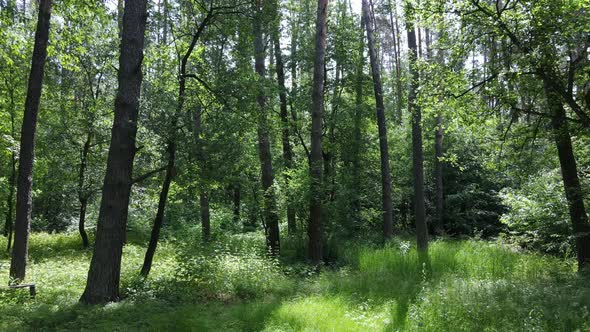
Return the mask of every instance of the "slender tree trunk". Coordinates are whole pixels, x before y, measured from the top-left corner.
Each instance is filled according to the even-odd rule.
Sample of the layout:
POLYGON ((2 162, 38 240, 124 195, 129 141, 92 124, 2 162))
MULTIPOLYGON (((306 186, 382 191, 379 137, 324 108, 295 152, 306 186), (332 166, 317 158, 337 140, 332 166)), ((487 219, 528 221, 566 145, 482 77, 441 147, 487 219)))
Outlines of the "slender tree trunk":
POLYGON ((363 13, 367 35, 367 39, 371 65, 376 105, 376 111, 378 126, 380 149, 381 168, 382 190, 382 204, 383 226, 383 233, 385 238, 390 238, 393 234, 393 211, 391 189, 391 176, 389 162, 389 155, 387 135, 386 121, 384 109, 384 105, 380 71, 380 66, 378 63, 377 55, 375 50, 373 30, 374 23, 370 13, 368 0, 363 0, 363 13))
POLYGON ((12 246, 13 226, 13 216, 14 196, 15 192, 16 172, 16 154, 13 152, 11 152, 11 170, 9 182, 9 193, 7 199, 7 211, 4 231, 4 235, 7 236, 7 252, 10 252, 12 246))
POLYGON ((397 13, 397 4, 391 4, 391 0, 388 0, 390 9, 390 22, 392 30, 393 43, 395 53, 396 75, 396 98, 397 116, 397 120, 398 124, 402 124, 403 110, 403 96, 402 83, 401 58, 400 33, 398 20, 397 13))
POLYGON ((122 249, 128 214, 128 207, 131 189, 133 164, 134 157, 137 150, 135 143, 142 77, 141 67, 143 58, 143 51, 147 14, 147 0, 127 0, 125 3, 118 77, 119 86, 115 103, 115 114, 104 182, 93 256, 90 265, 86 287, 80 301, 89 304, 96 304, 119 300, 119 287, 122 249))
POLYGON ((10 271, 10 282, 17 284, 25 280, 32 206, 32 183, 34 158, 35 136, 44 73, 49 35, 50 16, 52 0, 39 0, 39 11, 31 66, 21 134, 21 142, 19 156, 16 204, 16 215, 14 241, 10 271))
POLYGON ((236 183, 233 188, 233 220, 235 224, 238 224, 240 220, 241 198, 241 185, 238 183, 236 183))
POLYGON ((209 200, 207 191, 202 191, 199 198, 200 204, 200 212, 202 228, 202 235, 203 241, 208 242, 210 239, 211 234, 210 225, 210 219, 209 200))
MULTIPOLYGON (((444 166, 443 158, 444 154, 443 144, 444 134, 443 114, 439 111, 436 118, 435 139, 435 175, 436 217, 435 230, 436 234, 440 235, 444 234, 444 184, 443 182, 444 166)), ((440 66, 444 66, 443 49, 438 49, 437 60, 440 66)), ((439 102, 443 102, 442 97, 440 97, 439 102)))
POLYGON ((335 133, 336 127, 336 115, 338 110, 339 94, 339 88, 341 77, 341 67, 339 63, 339 59, 336 59, 334 85, 332 95, 331 112, 327 126, 327 133, 328 143, 323 145, 324 171, 323 185, 328 193, 328 199, 330 202, 334 202, 336 193, 335 186, 335 175, 336 175, 334 150, 336 143, 336 137, 335 133))
POLYGON ((151 269, 153 259, 159 239, 160 233, 164 220, 165 209, 170 186, 175 174, 175 160, 176 146, 173 140, 169 140, 167 149, 168 155, 168 162, 165 177, 160 194, 158 207, 152 230, 149 244, 147 249, 142 268, 140 273, 142 277, 147 277, 151 269))
POLYGON ((356 70, 356 79, 355 104, 353 135, 354 139, 353 149, 352 164, 353 170, 352 170, 354 197, 352 203, 355 221, 360 222, 361 198, 361 153, 363 145, 362 142, 362 121, 364 113, 363 95, 364 75, 364 67, 365 63, 364 52, 364 31, 365 19, 364 15, 361 15, 361 22, 358 55, 358 62, 356 70))
POLYGON ((443 145, 444 131, 442 114, 439 112, 436 117, 435 140, 435 177, 436 205, 436 218, 435 231, 438 235, 442 235, 444 232, 444 184, 443 182, 444 166, 443 158, 444 154, 443 145))
MULTIPOLYGON (((276 200, 274 188, 274 178, 270 145, 270 139, 268 119, 268 112, 267 97, 262 83, 258 90, 257 101, 259 107, 258 114, 258 144, 259 156, 261 167, 261 176, 262 188, 264 192, 263 200, 266 240, 268 249, 271 255, 278 256, 280 251, 278 216, 276 209, 276 200)), ((263 13, 263 0, 256 0, 256 16, 254 22, 254 32, 255 70, 262 82, 265 78, 266 73, 264 44, 262 27, 263 13)))
POLYGON ((421 110, 417 102, 417 92, 419 84, 419 72, 416 67, 417 61, 417 48, 415 28, 412 20, 408 20, 407 25, 407 30, 409 54, 410 75, 411 81, 408 95, 409 111, 411 115, 412 133, 413 166, 414 188, 414 206, 416 227, 417 243, 418 250, 422 252, 426 252, 428 248, 428 231, 426 223, 424 191, 423 156, 421 118, 421 110))
POLYGON ((312 98, 312 117, 311 140, 310 170, 311 186, 310 219, 308 231, 309 241, 309 259, 315 264, 320 263, 323 259, 323 233, 322 210, 322 167, 323 169, 322 148, 323 115, 324 103, 324 85, 325 73, 324 69, 325 63, 326 37, 328 0, 318 0, 316 28, 316 36, 312 98))
POLYGON ((86 191, 84 187, 85 174, 87 167, 88 155, 90 150, 90 146, 92 137, 90 131, 84 144, 82 153, 81 160, 78 177, 78 197, 80 205, 78 229, 82 240, 83 247, 86 248, 89 246, 88 236, 85 230, 85 226, 86 212, 89 195, 86 191))
MULTIPOLYGON (((207 168, 205 155, 204 154, 202 134, 202 107, 199 105, 196 110, 195 119, 195 128, 194 132, 196 144, 196 150, 198 163, 200 164, 201 170, 201 177, 206 179, 207 168)), ((204 184, 199 195, 199 205, 201 220, 202 237, 203 241, 208 242, 211 236, 210 225, 210 216, 208 192, 204 184)))
POLYGON ((544 87, 548 105, 552 114, 552 127, 558 153, 565 192, 574 233, 578 265, 579 270, 587 269, 590 265, 590 226, 586 212, 583 199, 583 192, 579 180, 577 166, 574 154, 565 111, 560 97, 552 88, 550 82, 544 81, 544 87))
MULTIPOLYGON (((11 167, 9 181, 9 192, 7 198, 6 205, 6 215, 4 231, 4 236, 8 237, 7 246, 7 252, 10 252, 12 245, 13 228, 14 208, 14 199, 16 182, 17 170, 16 172, 17 160, 16 154, 13 150, 11 153, 11 161, 10 163, 11 167)), ((11 131, 12 138, 16 137, 15 113, 14 90, 9 90, 10 105, 11 131)))
POLYGON ((291 144, 290 124, 287 103, 287 91, 285 85, 285 79, 284 66, 280 44, 280 34, 277 27, 274 38, 273 36, 276 61, 276 71, 279 88, 280 111, 280 115, 282 127, 282 135, 283 159, 286 172, 285 173, 285 180, 287 195, 287 217, 288 231, 289 235, 294 234, 296 230, 295 210, 293 206, 289 183, 290 183, 291 177, 289 173, 293 166, 293 154, 291 144))

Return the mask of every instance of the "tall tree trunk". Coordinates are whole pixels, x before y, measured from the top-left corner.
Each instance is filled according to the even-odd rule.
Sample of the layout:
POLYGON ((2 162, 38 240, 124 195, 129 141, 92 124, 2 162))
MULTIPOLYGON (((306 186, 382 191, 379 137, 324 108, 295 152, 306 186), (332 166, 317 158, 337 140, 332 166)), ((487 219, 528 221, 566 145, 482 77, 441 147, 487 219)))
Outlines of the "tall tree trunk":
MULTIPOLYGON (((436 213, 435 230, 436 234, 440 235, 444 234, 444 184, 443 180, 444 168, 444 164, 443 160, 444 152, 443 146, 444 132, 443 118, 442 114, 439 110, 436 117, 435 140, 435 197, 436 213)), ((437 61, 440 66, 444 66, 444 54, 442 49, 438 49, 437 61)), ((442 97, 439 97, 439 103, 443 102, 442 97)))
POLYGON ((413 167, 414 189, 414 207, 416 228, 417 244, 418 250, 422 252, 426 252, 428 248, 428 232, 426 223, 425 210, 424 185, 423 164, 422 130, 421 125, 421 110, 417 102, 417 92, 419 84, 419 72, 416 67, 417 63, 417 50, 416 35, 413 20, 409 19, 407 23, 407 31, 409 54, 410 75, 411 81, 408 95, 409 111, 411 115, 412 135, 413 167))
MULTIPOLYGON (((4 230, 4 236, 8 237, 7 246, 7 252, 10 252, 12 245, 13 228, 14 208, 14 199, 16 182, 17 170, 16 172, 17 160, 16 153, 12 150, 10 165, 11 165, 9 181, 9 192, 7 198, 6 205, 6 216, 4 230)), ((15 109, 14 90, 11 89, 9 92, 10 106, 11 130, 11 136, 16 138, 15 109)))
POLYGON ((165 178, 162 187, 159 198, 158 208, 152 229, 150 240, 144 259, 143 265, 140 273, 142 277, 147 277, 151 269, 153 259, 159 239, 160 232, 163 224, 166 204, 170 186, 175 174, 175 158, 176 146, 172 138, 168 143, 167 149, 168 155, 168 161, 165 178))
POLYGON ((367 31, 367 41, 372 71, 373 83, 376 105, 376 111, 378 126, 380 149, 381 168, 382 190, 383 233, 385 238, 390 238, 393 234, 393 211, 391 191, 391 176, 389 162, 389 155, 387 135, 386 120, 384 110, 384 105, 380 71, 380 67, 375 49, 373 30, 374 23, 370 11, 368 0, 363 0, 362 5, 366 31, 367 31))
POLYGON ((16 176, 16 156, 15 152, 11 152, 11 171, 9 181, 9 193, 7 197, 7 211, 5 223, 4 234, 7 238, 7 252, 10 252, 12 246, 13 226, 13 212, 15 188, 16 176))
POLYGON ((353 134, 354 140, 352 162, 352 175, 354 195, 352 203, 354 216, 354 220, 360 224, 361 196, 361 163, 362 139, 362 121, 364 113, 363 95, 364 75, 364 67, 365 63, 364 52, 364 31, 365 19, 364 15, 361 15, 361 22, 358 55, 358 62, 356 70, 356 76, 355 107, 353 134))
POLYGON ((328 193, 328 200, 332 203, 335 199, 336 192, 335 187, 335 177, 336 173, 335 164, 336 163, 334 151, 336 143, 336 118, 338 109, 339 95, 340 90, 339 89, 341 77, 341 67, 339 63, 339 59, 335 59, 335 72, 334 85, 332 95, 331 112, 327 126, 327 133, 328 143, 323 145, 324 171, 323 185, 328 193))
POLYGON ((80 301, 89 304, 96 304, 119 300, 119 287, 122 249, 128 214, 128 207, 130 196, 132 180, 133 161, 137 149, 135 144, 142 77, 141 67, 143 58, 143 51, 147 14, 147 0, 127 0, 125 3, 118 77, 118 89, 115 105, 115 114, 103 188, 95 241, 95 246, 89 270, 86 287, 80 301))
POLYGON ((86 191, 84 187, 85 174, 87 167, 88 156, 90 149, 92 135, 90 132, 87 134, 87 138, 84 144, 82 153, 81 160, 78 177, 78 197, 80 205, 78 229, 82 240, 83 248, 87 248, 89 244, 88 236, 85 230, 85 224, 86 212, 89 195, 86 191))
MULTIPOLYGON (((266 240, 268 249, 271 255, 278 256, 280 251, 279 232, 278 215, 276 209, 276 200, 274 188, 274 178, 270 145, 270 139, 268 119, 268 109, 266 91, 265 93, 264 84, 260 84, 257 98, 257 102, 259 107, 258 114, 258 144, 259 156, 261 167, 261 176, 262 188, 264 192, 263 196, 263 200, 265 227, 266 240)), ((263 0, 256 0, 256 16, 254 22, 255 71, 259 75, 261 82, 264 81, 266 73, 264 44, 262 27, 263 13, 263 0)))
POLYGON ((32 206, 32 183, 34 158, 35 136, 44 72, 49 34, 50 17, 52 0, 39 0, 39 11, 31 66, 29 78, 28 87, 21 133, 17 187, 16 206, 16 216, 14 234, 14 244, 10 269, 10 283, 19 283, 25 279, 32 206))
MULTIPOLYGON (((291 144, 290 124, 287 103, 287 91, 285 85, 285 79, 284 66, 280 44, 280 33, 278 25, 273 37, 276 61, 276 71, 279 88, 280 112, 280 116, 282 127, 282 136, 283 158, 285 169, 285 180, 287 196, 287 215, 288 235, 295 234, 296 228, 295 210, 293 206, 291 192, 289 182, 290 184, 291 177, 289 173, 293 166, 293 154, 291 144)), ((280 17, 278 13, 276 15, 280 17)))
POLYGON ((403 100, 401 62, 401 55, 400 36, 398 19, 397 14, 397 3, 392 4, 390 0, 388 0, 388 4, 390 8, 390 23, 392 31, 392 37, 394 49, 395 64, 396 78, 396 106, 397 110, 396 119, 399 125, 402 121, 403 111, 403 100))
MULTIPOLYGON (((197 159, 201 169, 201 177, 206 179, 206 159, 204 155, 203 142, 201 135, 202 135, 202 107, 199 105, 196 110, 195 119, 195 126, 194 131, 196 146, 197 159)), ((209 199, 207 190, 204 184, 199 194, 199 205, 201 221, 202 237, 203 241, 208 242, 211 236, 210 224, 210 220, 209 199)))
POLYGON ((544 87, 548 106, 552 114, 552 122, 553 133, 557 148, 565 192, 575 239, 576 251, 579 271, 590 267, 590 226, 586 212, 583 199, 583 193, 578 176, 577 166, 574 154, 565 111, 560 97, 552 88, 550 82, 544 81, 544 87))
POLYGON ((309 259, 315 264, 320 263, 323 259, 323 233, 322 210, 322 170, 323 166, 322 151, 323 114, 324 104, 325 53, 326 47, 327 14, 328 0, 318 0, 316 28, 316 36, 312 98, 312 117, 311 140, 310 171, 311 185, 310 218, 308 231, 309 241, 309 259))
POLYGON ((444 165, 443 158, 444 154, 443 145, 444 131, 442 114, 439 111, 436 118, 435 139, 435 170, 436 214, 435 233, 441 236, 444 232, 444 181, 443 183, 444 165))

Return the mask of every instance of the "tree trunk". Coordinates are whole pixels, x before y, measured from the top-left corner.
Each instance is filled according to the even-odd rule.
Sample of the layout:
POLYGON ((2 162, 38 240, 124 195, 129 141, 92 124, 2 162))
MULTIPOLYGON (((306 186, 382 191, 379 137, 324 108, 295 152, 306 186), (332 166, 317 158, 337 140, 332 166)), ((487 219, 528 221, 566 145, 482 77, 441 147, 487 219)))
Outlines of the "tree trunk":
MULTIPOLYGON (((257 102, 259 107, 258 114, 258 148, 261 167, 261 179, 263 192, 263 201, 266 239, 268 249, 271 255, 278 256, 280 251, 278 215, 276 211, 276 199, 274 189, 274 176, 272 166, 272 160, 270 146, 270 136, 269 131, 267 98, 264 87, 264 84, 260 84, 257 98, 257 102)), ((255 71, 259 76, 262 83, 264 81, 266 73, 264 44, 262 26, 263 9, 262 0, 256 0, 256 16, 254 22, 255 71)))
POLYGON ((553 133, 557 148, 565 192, 575 239, 576 251, 579 271, 590 267, 590 226, 586 212, 583 199, 583 192, 579 180, 577 166, 574 154, 565 111, 560 97, 552 88, 550 82, 544 81, 544 87, 548 106, 552 114, 552 122, 553 133))
POLYGON ((44 72, 44 67, 46 62, 49 33, 50 17, 52 0, 39 0, 39 11, 31 66, 21 134, 17 187, 16 206, 16 216, 14 234, 14 243, 10 271, 10 282, 18 284, 25 279, 28 250, 28 240, 29 236, 32 206, 32 184, 34 157, 35 136, 44 72))
POLYGON ((80 235, 82 240, 83 248, 87 248, 89 244, 88 236, 85 230, 85 221, 87 205, 89 198, 89 194, 85 190, 84 186, 85 174, 87 167, 88 155, 90 150, 90 146, 92 137, 91 133, 89 132, 83 148, 80 165, 78 179, 78 197, 80 205, 79 216, 79 224, 78 226, 80 235))
POLYGON ((238 183, 236 183, 233 188, 233 220, 235 224, 238 224, 240 220, 241 197, 241 185, 238 183))
MULTIPOLYGON (((7 211, 6 215, 4 231, 4 236, 8 237, 7 246, 7 252, 10 252, 12 245, 13 228, 14 208, 14 199, 17 171, 16 173, 17 160, 16 154, 13 150, 11 153, 11 159, 10 163, 11 167, 9 181, 9 192, 7 197, 6 206, 7 204, 6 211, 7 211)), ((13 138, 16 136, 15 119, 15 113, 14 90, 9 90, 10 106, 11 130, 11 135, 13 138)))
POLYGON ((428 248, 428 233, 425 215, 424 182, 423 167, 423 154, 421 124, 421 110, 417 102, 417 92, 419 84, 419 73, 416 67, 417 61, 417 48, 415 28, 412 20, 408 20, 407 25, 407 30, 409 54, 410 75, 411 81, 408 95, 409 111, 411 115, 412 134, 413 167, 414 189, 414 203, 417 243, 418 250, 425 253, 428 248))
POLYGON ((352 162, 352 176, 354 195, 352 203, 354 216, 354 220, 360 224, 361 196, 361 153, 363 144, 362 143, 362 121, 364 113, 363 95, 364 75, 364 67, 365 63, 364 52, 364 31, 365 19, 364 15, 361 15, 361 22, 358 55, 358 62, 356 70, 356 76, 355 107, 353 134, 354 140, 352 162))
POLYGON ((86 287, 80 301, 89 304, 96 304, 119 300, 119 287, 122 249, 128 214, 128 207, 131 189, 133 164, 134 157, 137 150, 135 143, 142 77, 141 67, 143 58, 143 51, 147 14, 147 0, 127 0, 125 3, 118 77, 118 89, 115 105, 115 114, 103 188, 95 241, 95 246, 89 270, 86 287))
POLYGON ((398 20, 397 15, 397 4, 391 4, 391 0, 388 0, 388 4, 390 8, 390 25, 391 25, 394 50, 396 78, 396 106, 397 110, 396 119, 399 125, 402 121, 403 109, 403 97, 401 73, 401 57, 400 36, 398 20))
POLYGON ((444 132, 442 115, 439 111, 436 118, 435 139, 435 170, 436 214, 435 233, 441 236, 444 232, 444 185, 443 181, 444 163, 442 159, 444 154, 443 149, 443 144, 444 132))
POLYGON ((211 234, 210 227, 210 218, 209 201, 208 194, 206 191, 202 191, 199 198, 200 204, 200 212, 202 228, 202 235, 203 241, 208 242, 210 239, 211 234))
POLYGON ((280 111, 280 115, 282 127, 282 135, 283 157, 285 169, 285 181, 287 196, 287 216, 288 234, 291 235, 295 233, 296 229, 295 210, 293 206, 290 187, 289 185, 291 178, 289 172, 293 166, 293 154, 291 144, 290 124, 287 103, 287 91, 285 85, 285 79, 284 66, 280 44, 280 34, 277 26, 276 30, 274 38, 273 36, 276 61, 276 71, 279 88, 280 111))
POLYGON ((78 229, 82 240, 83 248, 87 248, 89 245, 89 241, 87 233, 85 230, 85 223, 88 200, 87 198, 81 198, 80 201, 79 218, 79 222, 78 229))
POLYGON ((161 229, 163 224, 166 204, 170 186, 175 174, 175 158, 176 146, 173 140, 169 140, 167 149, 168 155, 168 163, 165 177, 160 194, 158 207, 152 230, 149 244, 146 253, 140 275, 146 278, 150 272, 154 256, 159 239, 161 229))
MULTIPOLYGON (((444 154, 443 144, 444 134, 443 117, 441 112, 439 111, 436 118, 435 139, 435 200, 436 210, 435 231, 438 236, 444 234, 444 184, 443 182, 444 166, 443 158, 444 154)), ((437 61, 440 66, 444 66, 444 57, 443 50, 439 48, 437 56, 437 61)), ((442 97, 439 97, 439 103, 443 102, 442 97)))
POLYGON ((326 36, 327 24, 327 14, 328 0, 318 0, 316 31, 316 36, 312 98, 312 117, 311 140, 310 171, 311 185, 310 218, 308 231, 309 241, 309 258, 313 264, 319 264, 323 259, 323 233, 322 210, 322 167, 323 169, 322 148, 323 115, 324 103, 324 92, 326 36))
POLYGON ((373 83, 376 105, 376 111, 378 126, 380 148, 382 191, 382 204, 383 226, 383 232, 385 239, 390 238, 393 234, 393 211, 391 191, 391 176, 389 162, 389 155, 387 135, 386 120, 384 110, 384 105, 380 71, 380 67, 375 50, 373 30, 374 23, 370 11, 368 0, 363 0, 363 13, 367 35, 368 48, 369 52, 372 71, 373 83))

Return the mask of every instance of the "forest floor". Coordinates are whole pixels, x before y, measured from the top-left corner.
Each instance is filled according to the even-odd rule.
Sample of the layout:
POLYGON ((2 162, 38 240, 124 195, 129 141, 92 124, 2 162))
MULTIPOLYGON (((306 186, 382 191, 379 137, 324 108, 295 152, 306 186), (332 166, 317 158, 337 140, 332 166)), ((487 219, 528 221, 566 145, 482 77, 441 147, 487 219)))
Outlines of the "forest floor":
MULTIPOLYGON (((85 285, 91 250, 82 250, 77 235, 34 234, 31 238, 28 280, 37 284, 38 296, 29 300, 27 291, 0 291, 0 330, 86 330, 125 331, 139 330, 224 331, 567 331, 590 331, 590 278, 578 275, 573 261, 520 252, 500 243, 480 241, 435 241, 430 246, 430 268, 420 264, 412 243, 396 240, 384 247, 349 245, 340 250, 338 264, 324 268, 319 273, 303 264, 266 259, 259 245, 264 241, 260 234, 229 236, 207 247, 170 238, 159 245, 149 280, 138 278, 145 247, 143 241, 130 239, 124 250, 122 280, 123 301, 103 306, 87 306, 76 303, 85 285)), ((4 251, 0 255, 0 284, 7 284, 9 256, 4 251)), ((297 247, 284 240, 285 256, 294 255, 288 248, 297 247)), ((0 247, 5 247, 7 239, 1 238, 0 247)))

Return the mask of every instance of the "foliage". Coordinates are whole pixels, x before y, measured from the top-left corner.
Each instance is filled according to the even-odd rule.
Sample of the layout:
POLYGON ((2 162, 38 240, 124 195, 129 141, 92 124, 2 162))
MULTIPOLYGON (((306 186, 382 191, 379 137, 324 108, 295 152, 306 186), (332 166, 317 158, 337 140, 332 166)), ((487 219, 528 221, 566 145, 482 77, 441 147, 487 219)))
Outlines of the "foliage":
POLYGON ((509 212, 503 215, 501 221, 509 227, 508 236, 522 247, 560 255, 573 255, 573 237, 561 181, 558 169, 551 172, 546 172, 531 177, 529 181, 518 190, 505 189, 502 193, 502 198, 505 205, 509 207, 509 212))
MULTIPOLYGON (((384 247, 371 248, 360 244, 347 244, 340 252, 341 267, 320 272, 306 271, 298 266, 270 260, 264 256, 264 247, 259 244, 262 233, 225 237, 217 247, 218 255, 202 267, 184 259, 215 252, 215 248, 167 240, 160 244, 149 279, 143 280, 138 277, 144 246, 143 241, 129 243, 124 247, 123 266, 124 301, 103 306, 85 306, 76 304, 84 285, 91 252, 81 250, 76 235, 57 235, 33 234, 29 280, 38 284, 38 297, 31 301, 26 292, 0 290, 0 330, 137 330, 157 330, 166 329, 189 330, 267 331, 334 330, 345 328, 352 331, 377 330, 433 331, 442 329, 465 330, 482 329, 512 331, 536 329, 546 331, 587 329, 590 304, 590 291, 586 277, 574 273, 574 261, 520 252, 505 244, 480 241, 437 241, 431 246, 430 269, 424 268, 411 242, 400 240, 389 243, 384 247), (266 286, 257 272, 273 273, 266 286), (181 244, 183 254, 177 255, 174 249, 181 244)), ((6 277, 8 257, 2 252, 0 259, 2 278, 6 277)))

